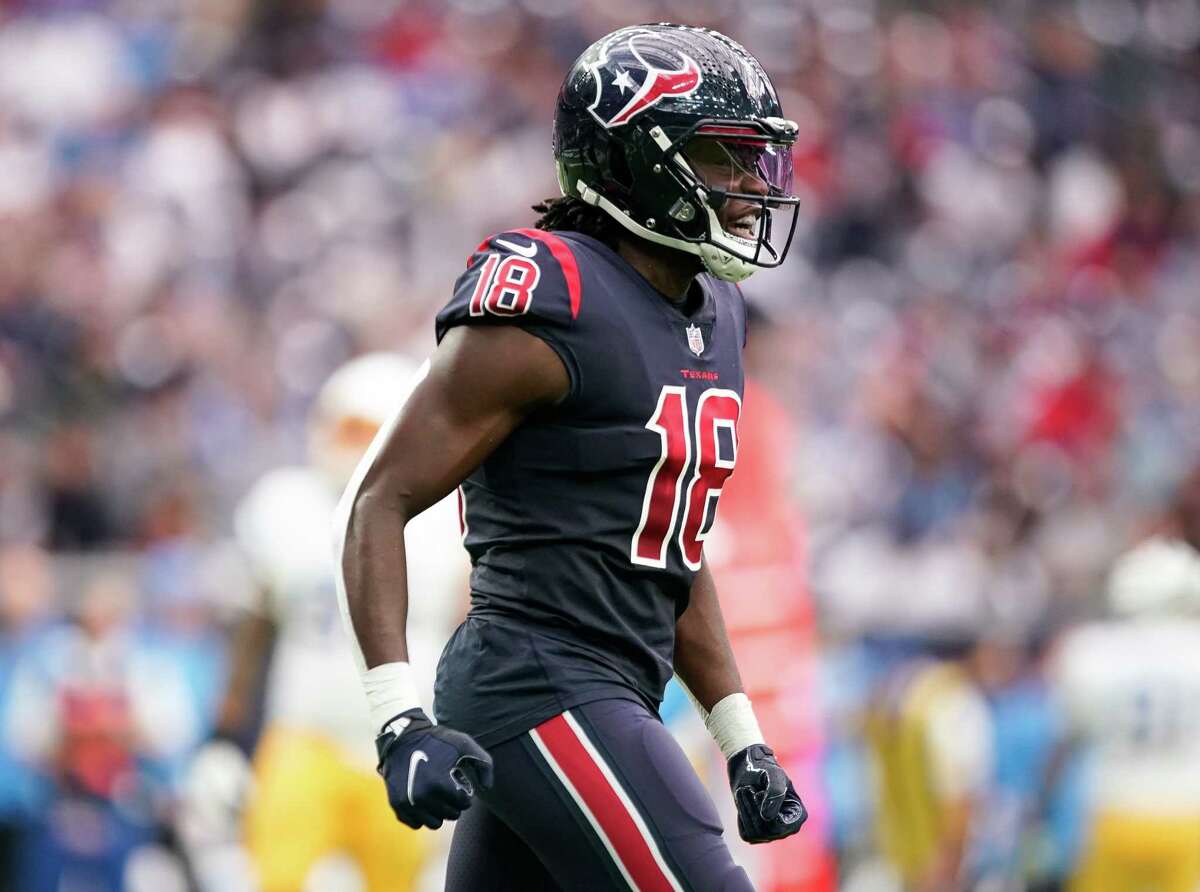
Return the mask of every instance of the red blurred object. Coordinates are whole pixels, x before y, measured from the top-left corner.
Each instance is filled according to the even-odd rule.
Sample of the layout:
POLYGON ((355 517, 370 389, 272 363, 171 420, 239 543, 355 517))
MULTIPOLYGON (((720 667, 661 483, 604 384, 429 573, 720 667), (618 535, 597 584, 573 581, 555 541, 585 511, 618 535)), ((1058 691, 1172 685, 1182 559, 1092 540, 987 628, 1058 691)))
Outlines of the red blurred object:
POLYGON ((1049 387, 1034 395, 1035 416, 1028 432, 1028 440, 1052 442, 1079 461, 1108 452, 1120 425, 1117 378, 1096 358, 1091 357, 1077 375, 1049 387))
POLYGON ((747 380, 740 424, 737 469, 721 493, 721 547, 705 550, 712 569, 739 669, 766 738, 791 776, 811 815, 799 834, 761 848, 758 887, 763 892, 835 892, 836 864, 828 842, 828 812, 818 770, 823 747, 815 674, 815 633, 813 609, 805 583, 804 526, 791 495, 790 461, 795 451, 792 417, 776 399, 753 381, 747 380))
POLYGON ((438 44, 442 38, 442 26, 441 17, 428 10, 415 10, 410 6, 404 6, 371 38, 371 54, 383 64, 396 69, 411 69, 420 67, 427 56, 438 44))
POLYGON ((99 688, 78 686, 63 690, 59 697, 59 709, 63 724, 63 736, 59 759, 59 767, 65 781, 74 789, 106 799, 111 798, 121 777, 131 770, 133 762, 129 747, 132 725, 128 701, 122 692, 99 688))

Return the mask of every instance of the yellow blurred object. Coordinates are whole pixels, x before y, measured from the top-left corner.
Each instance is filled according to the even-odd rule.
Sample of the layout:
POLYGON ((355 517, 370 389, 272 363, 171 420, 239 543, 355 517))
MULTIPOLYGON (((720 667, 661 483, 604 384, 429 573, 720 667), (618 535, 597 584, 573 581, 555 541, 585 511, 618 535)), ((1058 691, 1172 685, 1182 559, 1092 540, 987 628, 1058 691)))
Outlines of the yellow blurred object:
POLYGON ((337 746, 315 735, 275 726, 261 741, 255 757, 256 788, 246 813, 246 843, 263 892, 301 892, 313 867, 327 858, 343 853, 349 855, 361 870, 365 892, 403 892, 413 889, 430 850, 431 834, 422 834, 399 823, 391 812, 380 777, 348 760, 337 746))
POLYGON ((970 808, 965 806, 985 778, 990 759, 984 710, 970 678, 957 664, 919 660, 893 673, 873 702, 866 722, 866 733, 876 769, 877 823, 882 851, 903 878, 906 888, 920 887, 945 871, 956 872, 970 808), (956 744, 946 744, 951 736, 958 738, 956 744))
POLYGON ((1076 875, 1069 884, 1070 892, 1195 892, 1200 888, 1200 816, 1164 817, 1103 813, 1096 817, 1091 839, 1076 875))

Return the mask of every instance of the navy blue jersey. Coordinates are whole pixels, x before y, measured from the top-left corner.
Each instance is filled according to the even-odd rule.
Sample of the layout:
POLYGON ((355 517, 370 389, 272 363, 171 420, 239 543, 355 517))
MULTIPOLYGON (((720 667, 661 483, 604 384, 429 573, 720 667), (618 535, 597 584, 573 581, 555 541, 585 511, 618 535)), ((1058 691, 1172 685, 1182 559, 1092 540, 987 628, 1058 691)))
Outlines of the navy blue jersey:
POLYGON ((745 306, 737 287, 702 274, 690 315, 665 299, 613 250, 582 234, 524 229, 497 234, 478 247, 436 323, 438 341, 456 325, 517 325, 545 341, 562 359, 571 383, 563 402, 526 419, 461 486, 466 545, 473 563, 471 612, 444 652, 438 671, 436 709, 439 719, 477 736, 484 745, 513 736, 563 710, 601 697, 636 697, 655 709, 671 676, 675 620, 683 612, 722 485, 734 467, 743 380, 741 353, 745 337, 745 306))

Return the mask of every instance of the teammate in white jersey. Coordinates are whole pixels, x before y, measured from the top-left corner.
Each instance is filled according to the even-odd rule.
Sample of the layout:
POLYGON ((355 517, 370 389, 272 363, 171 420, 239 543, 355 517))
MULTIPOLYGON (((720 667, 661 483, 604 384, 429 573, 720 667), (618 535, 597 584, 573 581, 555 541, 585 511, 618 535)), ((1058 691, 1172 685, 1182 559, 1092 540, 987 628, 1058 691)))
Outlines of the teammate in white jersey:
POLYGON ((1111 574, 1107 591, 1113 618, 1083 626, 1067 634, 1052 665, 1052 678, 1077 740, 1092 756, 1090 831, 1079 867, 1069 886, 1073 892, 1195 892, 1200 886, 1200 554, 1182 541, 1155 537, 1119 558, 1111 574))
MULTIPOLYGON (((198 812, 223 792, 236 791, 239 757, 231 739, 244 738, 253 715, 259 680, 265 678, 264 727, 254 752, 254 782, 246 802, 244 833, 257 884, 265 892, 289 892, 328 884, 325 871, 356 871, 367 892, 413 888, 432 841, 395 822, 380 791, 367 706, 349 642, 339 619, 330 542, 331 518, 340 493, 377 430, 401 405, 424 372, 396 354, 375 353, 353 360, 334 373, 317 398, 310 427, 310 465, 274 469, 263 476, 239 505, 234 520, 236 536, 262 594, 236 632, 230 682, 218 721, 218 739, 199 753, 190 789, 198 812)), ((455 499, 451 496, 406 528, 410 580, 419 578, 422 592, 432 593, 411 605, 412 648, 422 651, 420 666, 433 668, 439 650, 465 610, 467 562, 460 540, 455 499)), ((432 677, 423 680, 427 695, 432 689, 432 677)))

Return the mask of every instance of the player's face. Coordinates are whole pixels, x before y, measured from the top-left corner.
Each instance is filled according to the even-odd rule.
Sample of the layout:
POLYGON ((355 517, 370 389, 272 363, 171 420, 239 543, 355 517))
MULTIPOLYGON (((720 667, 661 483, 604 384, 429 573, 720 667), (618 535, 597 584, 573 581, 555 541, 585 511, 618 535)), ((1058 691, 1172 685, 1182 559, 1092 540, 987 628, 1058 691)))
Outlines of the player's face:
MULTIPOLYGON (((772 191, 767 164, 770 155, 777 151, 774 147, 760 143, 740 143, 700 137, 688 142, 684 154, 690 166, 707 186, 727 192, 764 196, 772 191)), ((723 203, 716 213, 725 232, 750 240, 757 238, 759 216, 762 212, 762 205, 732 198, 723 203)))

